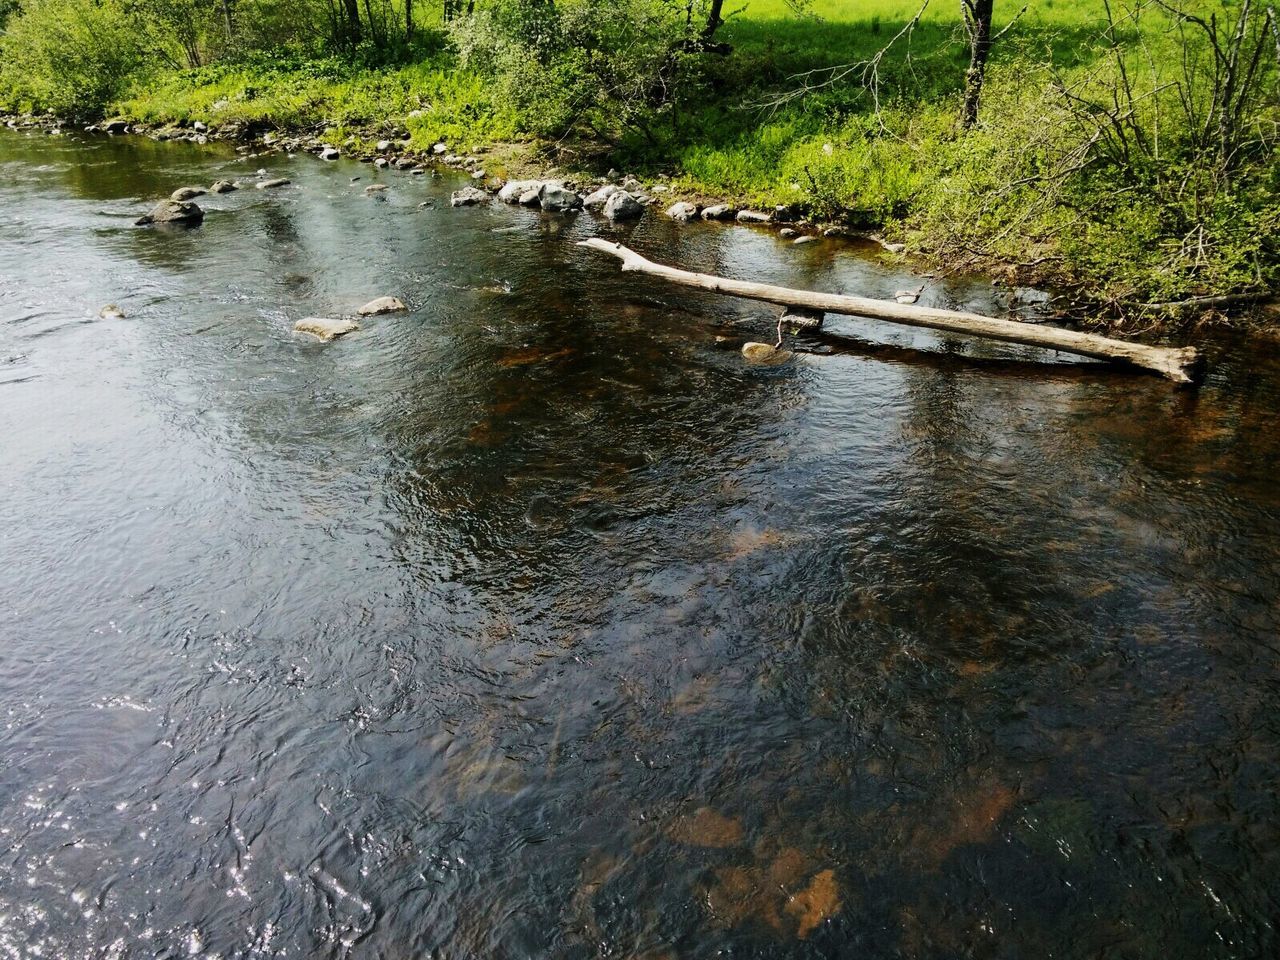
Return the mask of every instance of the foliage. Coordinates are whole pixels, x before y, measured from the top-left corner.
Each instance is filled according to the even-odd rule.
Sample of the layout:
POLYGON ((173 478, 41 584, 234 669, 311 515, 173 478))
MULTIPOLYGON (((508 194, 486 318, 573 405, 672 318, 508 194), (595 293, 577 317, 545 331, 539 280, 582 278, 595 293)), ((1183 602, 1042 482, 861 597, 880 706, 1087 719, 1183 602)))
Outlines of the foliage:
POLYGON ((90 115, 118 94, 147 61, 146 51, 123 7, 115 2, 86 3, 81 0, 24 0, 21 12, 10 18, 0 42, 0 100, 8 106, 42 106, 70 116, 90 115))

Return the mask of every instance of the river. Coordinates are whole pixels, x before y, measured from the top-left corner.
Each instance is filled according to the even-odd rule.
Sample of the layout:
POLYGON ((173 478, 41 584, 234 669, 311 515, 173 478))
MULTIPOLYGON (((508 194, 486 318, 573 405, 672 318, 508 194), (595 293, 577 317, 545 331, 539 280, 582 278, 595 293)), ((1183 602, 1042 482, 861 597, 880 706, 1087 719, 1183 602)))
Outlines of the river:
MULTIPOLYGON (((846 243, 788 244, 767 231, 646 219, 633 227, 504 207, 450 209, 459 181, 286 156, 239 157, 228 147, 0 131, 0 957, 507 958, 1262 957, 1280 946, 1280 352, 1273 341, 1205 334, 1209 379, 1191 391, 1151 377, 852 319, 832 320, 835 337, 776 367, 745 364, 736 347, 773 335, 770 308, 665 286, 573 244, 591 234, 622 240, 656 260, 739 277, 883 297, 919 281, 846 243), (208 216, 195 230, 136 229, 131 222, 177 186, 256 176, 259 167, 294 184, 198 199, 208 216), (291 332, 298 317, 344 315, 386 293, 410 305, 328 345, 291 332)), ((975 277, 931 284, 921 302, 1005 313, 1011 293, 975 277)))

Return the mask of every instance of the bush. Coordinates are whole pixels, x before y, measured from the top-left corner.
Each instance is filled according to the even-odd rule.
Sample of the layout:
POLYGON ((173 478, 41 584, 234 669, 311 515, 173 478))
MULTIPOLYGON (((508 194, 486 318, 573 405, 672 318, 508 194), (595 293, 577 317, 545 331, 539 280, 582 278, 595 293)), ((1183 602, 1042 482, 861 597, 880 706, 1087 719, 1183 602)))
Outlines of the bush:
POLYGON ((89 118, 99 115, 147 62, 147 53, 125 10, 112 0, 91 4, 69 0, 26 0, 20 12, 10 18, 0 42, 0 86, 8 90, 9 108, 50 109, 72 118, 89 118))

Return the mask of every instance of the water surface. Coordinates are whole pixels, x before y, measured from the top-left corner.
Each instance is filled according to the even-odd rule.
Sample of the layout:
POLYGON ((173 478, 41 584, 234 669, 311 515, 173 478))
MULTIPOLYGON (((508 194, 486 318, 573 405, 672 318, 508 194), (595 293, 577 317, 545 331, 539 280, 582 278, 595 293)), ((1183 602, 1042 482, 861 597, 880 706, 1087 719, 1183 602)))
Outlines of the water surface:
MULTIPOLYGON (((418 958, 1255 957, 1275 954, 1280 883, 1280 550, 1280 353, 1263 343, 1211 338, 1208 384, 1189 392, 1157 379, 846 318, 784 366, 746 366, 736 346, 772 335, 770 308, 673 289, 573 245, 590 234, 623 240, 655 259, 735 276, 885 297, 919 282, 844 244, 792 247, 768 232, 647 220, 632 228, 511 208, 449 209, 453 181, 211 147, 0 131, 0 948, 4 957, 418 958), (291 188, 199 198, 208 219, 190 232, 134 228, 131 221, 174 187, 257 173, 292 177, 291 188), (327 346, 290 332, 298 317, 343 315, 386 293, 411 306, 327 346), (374 179, 391 185, 384 201, 363 194, 374 179), (95 319, 113 301, 127 317, 95 319)), ((1006 313, 1011 294, 974 278, 934 282, 921 302, 1006 313)))

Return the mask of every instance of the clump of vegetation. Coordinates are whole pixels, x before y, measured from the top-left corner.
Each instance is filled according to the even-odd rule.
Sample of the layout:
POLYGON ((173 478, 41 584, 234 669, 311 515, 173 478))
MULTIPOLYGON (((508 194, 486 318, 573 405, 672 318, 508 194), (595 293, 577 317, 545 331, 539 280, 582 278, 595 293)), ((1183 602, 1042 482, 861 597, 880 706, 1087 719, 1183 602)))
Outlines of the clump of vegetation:
POLYGON ((717 0, 270 0, 0 0, 11 8, 0 41, 0 109, 53 111, 78 118, 117 112, 147 122, 250 120, 284 127, 323 126, 357 133, 389 122, 409 128, 417 145, 522 139, 581 161, 671 174, 691 191, 799 207, 812 216, 888 233, 948 266, 1011 266, 1025 279, 1046 279, 1113 305, 1112 317, 1134 316, 1136 304, 1275 287, 1280 264, 1275 237, 1280 226, 1280 27, 1271 6, 1257 0, 1040 0, 868 0, 855 6, 833 0, 750 0, 736 13, 717 0))

